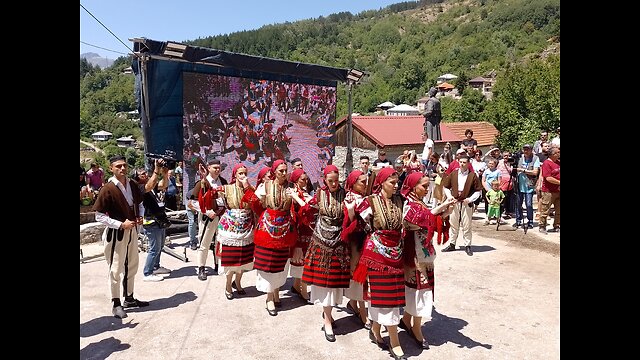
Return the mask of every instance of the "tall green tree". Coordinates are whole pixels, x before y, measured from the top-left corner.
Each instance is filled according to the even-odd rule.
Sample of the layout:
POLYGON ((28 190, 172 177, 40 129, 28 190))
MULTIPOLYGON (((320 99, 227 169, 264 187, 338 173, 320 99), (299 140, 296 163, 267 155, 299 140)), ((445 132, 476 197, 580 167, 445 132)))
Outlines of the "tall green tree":
POLYGON ((494 98, 487 106, 485 118, 501 132, 497 140, 499 147, 511 150, 517 149, 525 143, 530 143, 536 140, 540 130, 546 130, 555 129, 560 123, 560 61, 559 56, 552 56, 547 59, 536 59, 512 66, 499 76, 499 80, 493 88, 494 98))

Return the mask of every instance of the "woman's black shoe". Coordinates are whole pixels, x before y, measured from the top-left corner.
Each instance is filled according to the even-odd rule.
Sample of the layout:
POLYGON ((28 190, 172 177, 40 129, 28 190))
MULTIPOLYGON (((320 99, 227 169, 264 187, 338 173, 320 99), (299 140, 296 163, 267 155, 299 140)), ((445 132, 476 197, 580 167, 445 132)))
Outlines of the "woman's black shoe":
POLYGON ((400 319, 400 321, 398 325, 401 329, 403 329, 408 332, 413 336, 413 335, 412 331, 408 328, 402 319, 400 319))
POLYGON ((372 330, 370 328, 369 333, 369 337, 371 341, 377 345, 380 349, 384 350, 388 350, 389 348, 385 341, 383 340, 380 342, 378 342, 372 330))
POLYGON ((233 283, 232 284, 232 288, 236 289, 238 294, 241 295, 246 295, 246 291, 243 289, 238 289, 238 288, 235 282, 233 283))
POLYGON ((423 349, 429 350, 428 349, 430 348, 429 345, 428 341, 426 339, 422 339, 424 340, 420 343, 418 340, 419 344, 419 346, 423 349))
POLYGON ((270 316, 277 316, 277 311, 276 309, 270 310, 266 304, 267 313, 268 312, 270 316))
POLYGON ((334 342, 336 341, 335 334, 327 334, 326 329, 325 331, 325 326, 322 326, 321 330, 324 332, 326 340, 330 342, 334 342))
POLYGON ((405 354, 399 356, 395 354, 392 348, 390 347, 389 346, 389 350, 391 354, 395 360, 405 360, 407 359, 405 355, 405 354))
MULTIPOLYGON (((331 322, 332 328, 336 328, 337 327, 335 322, 336 321, 332 319, 331 322)), ((325 316, 325 314, 323 311, 322 313, 322 317, 324 320, 325 316)))

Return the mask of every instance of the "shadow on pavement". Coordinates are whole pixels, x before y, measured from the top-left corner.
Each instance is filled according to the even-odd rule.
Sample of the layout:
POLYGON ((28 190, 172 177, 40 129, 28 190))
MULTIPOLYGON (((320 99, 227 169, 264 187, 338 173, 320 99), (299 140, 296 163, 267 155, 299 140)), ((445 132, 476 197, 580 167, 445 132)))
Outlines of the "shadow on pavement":
POLYGON ((497 250, 494 247, 486 245, 478 245, 480 246, 475 245, 471 245, 471 249, 474 253, 477 252, 484 252, 497 250))
POLYGON ((140 299, 142 300, 149 301, 149 307, 135 308, 128 308, 124 310, 129 313, 152 311, 159 310, 176 307, 187 302, 193 301, 197 299, 197 297, 193 291, 189 291, 187 292, 175 294, 170 297, 166 298, 154 299, 151 300, 147 299, 140 299))
POLYGON ((462 319, 451 317, 438 313, 434 307, 432 314, 432 320, 422 326, 423 334, 428 341, 430 345, 439 346, 447 342, 457 343, 459 348, 471 348, 479 346, 489 349, 493 348, 491 344, 482 344, 468 337, 460 332, 468 323, 468 322, 462 319))
POLYGON ((103 360, 109 357, 112 353, 129 349, 132 345, 123 343, 119 340, 113 337, 109 337, 111 338, 104 339, 98 342, 91 343, 84 348, 80 350, 80 360, 103 360))
POLYGON ((90 337, 106 331, 113 331, 118 330, 124 328, 135 328, 139 323, 131 323, 131 320, 125 323, 124 324, 122 319, 115 318, 115 317, 111 315, 109 316, 104 316, 90 320, 84 323, 80 324, 80 337, 90 337))

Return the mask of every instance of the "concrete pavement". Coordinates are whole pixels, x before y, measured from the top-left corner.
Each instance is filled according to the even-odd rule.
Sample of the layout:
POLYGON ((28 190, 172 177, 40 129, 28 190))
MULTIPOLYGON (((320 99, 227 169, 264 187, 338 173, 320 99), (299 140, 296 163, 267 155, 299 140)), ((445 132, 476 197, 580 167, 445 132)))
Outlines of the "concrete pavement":
MULTIPOLYGON (((122 320, 112 317, 107 282, 107 266, 102 256, 80 264, 80 359, 328 359, 390 359, 389 352, 380 350, 370 342, 367 332, 345 311, 346 297, 342 306, 334 308, 336 342, 331 343, 324 340, 320 306, 307 306, 288 292, 292 280, 288 279, 280 294, 283 306, 276 318, 269 316, 264 307, 265 295, 255 289, 255 270, 244 275, 242 283, 247 292, 245 296, 228 301, 224 295, 224 276, 209 276, 208 281, 198 281, 196 274, 195 252, 188 249, 189 262, 185 263, 163 252, 161 259, 162 265, 174 271, 162 282, 142 282, 142 269, 147 253, 140 253, 140 267, 136 278, 135 297, 152 302, 149 307, 128 310, 128 317, 122 320)), ((560 298, 559 256, 519 246, 519 236, 507 241, 486 231, 474 234, 472 258, 461 251, 446 253, 438 252, 436 263, 435 307, 432 321, 423 322, 423 331, 432 349, 421 351, 404 331, 400 329, 400 339, 408 358, 487 359, 559 359, 560 335, 560 298)), ((559 244, 559 234, 540 235, 535 229, 526 234, 528 241, 559 244)), ((81 245, 85 258, 102 252, 102 245, 98 243, 81 245)), ((180 254, 186 239, 172 241, 180 254)), ((474 227, 484 220, 477 217, 474 227)), ((383 329, 383 336, 388 342, 388 335, 383 329)), ((211 255, 207 264, 213 264, 211 255)))

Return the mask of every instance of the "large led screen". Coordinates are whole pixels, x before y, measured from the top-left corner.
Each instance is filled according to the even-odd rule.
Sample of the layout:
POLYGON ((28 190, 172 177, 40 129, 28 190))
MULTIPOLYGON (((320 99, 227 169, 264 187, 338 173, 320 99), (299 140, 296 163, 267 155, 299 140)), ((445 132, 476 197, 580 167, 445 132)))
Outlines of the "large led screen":
POLYGON ((251 184, 255 186, 257 175, 261 168, 269 166, 277 159, 287 160, 291 172, 290 159, 300 158, 313 185, 322 184, 322 169, 331 162, 334 151, 336 100, 336 87, 324 86, 198 73, 184 72, 183 77, 184 95, 183 99, 184 113, 183 121, 184 133, 184 188, 186 193, 200 177, 197 170, 200 164, 205 164, 208 156, 215 156, 222 164, 221 176, 230 181, 232 168, 239 162, 247 166, 251 184))

